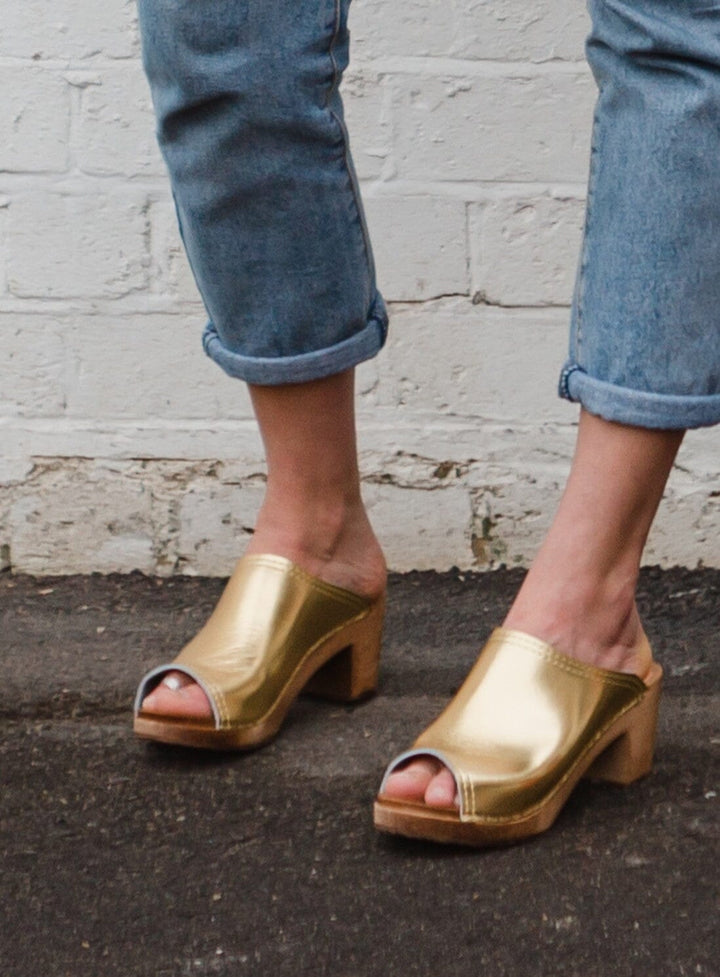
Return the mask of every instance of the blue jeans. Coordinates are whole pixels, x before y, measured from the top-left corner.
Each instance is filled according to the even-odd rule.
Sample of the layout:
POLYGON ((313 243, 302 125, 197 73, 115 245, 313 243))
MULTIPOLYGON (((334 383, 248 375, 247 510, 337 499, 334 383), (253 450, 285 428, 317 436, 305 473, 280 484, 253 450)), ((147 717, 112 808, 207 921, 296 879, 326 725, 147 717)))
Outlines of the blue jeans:
MULTIPOLYGON (((384 343, 388 317, 376 286, 372 255, 343 119, 339 85, 348 59, 347 0, 139 0, 144 58, 157 114, 159 141, 170 172, 182 236, 210 320, 204 335, 205 349, 229 374, 260 385, 302 382, 337 373, 375 355, 384 343)), ((573 306, 570 357, 561 375, 560 394, 613 421, 647 427, 682 428, 720 423, 720 7, 705 0, 589 0, 593 23, 587 54, 599 86, 585 234, 573 306)))
POLYGON ((569 359, 561 375, 560 394, 581 403, 590 412, 621 423, 654 428, 691 428, 720 422, 720 6, 703 0, 590 0, 593 25, 586 52, 599 88, 594 127, 585 233, 573 305, 569 359))
POLYGON ((156 110, 160 146, 169 169, 183 242, 210 320, 204 335, 204 349, 230 375, 263 385, 303 382, 341 372, 376 354, 385 342, 388 315, 376 287, 372 254, 345 127, 339 85, 348 60, 347 0, 139 0, 144 60, 156 110))

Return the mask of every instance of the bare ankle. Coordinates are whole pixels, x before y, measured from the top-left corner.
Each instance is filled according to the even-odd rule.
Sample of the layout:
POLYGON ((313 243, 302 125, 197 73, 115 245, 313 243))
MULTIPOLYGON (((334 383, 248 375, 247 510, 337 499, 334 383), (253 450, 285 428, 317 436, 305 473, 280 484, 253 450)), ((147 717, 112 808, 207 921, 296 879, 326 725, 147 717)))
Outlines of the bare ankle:
POLYGON ((587 579, 563 580, 559 576, 540 580, 533 567, 504 622, 506 627, 527 632, 551 644, 562 653, 594 666, 646 676, 652 662, 651 651, 635 603, 635 580, 634 575, 590 583, 587 579))
POLYGON ((386 571, 384 558, 361 501, 340 504, 327 500, 310 500, 298 505, 297 499, 281 506, 276 499, 267 500, 258 518, 256 530, 248 549, 249 553, 271 552, 291 559, 310 573, 333 584, 369 597, 377 596, 385 589, 386 571))

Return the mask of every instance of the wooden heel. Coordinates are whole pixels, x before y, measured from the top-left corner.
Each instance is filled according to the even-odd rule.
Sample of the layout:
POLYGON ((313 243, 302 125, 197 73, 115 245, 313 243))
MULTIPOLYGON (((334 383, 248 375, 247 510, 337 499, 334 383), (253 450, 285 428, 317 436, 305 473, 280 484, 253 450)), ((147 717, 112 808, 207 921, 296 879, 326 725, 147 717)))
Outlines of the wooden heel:
POLYGON ((351 702, 373 694, 377 690, 384 607, 384 599, 380 598, 373 606, 366 617, 344 629, 341 638, 343 644, 339 651, 316 672, 305 687, 304 691, 334 701, 351 702))
POLYGON ((627 716, 627 728, 597 758, 588 769, 585 775, 587 779, 596 780, 621 785, 628 785, 650 773, 652 768, 661 684, 661 672, 659 666, 655 680, 648 683, 648 690, 639 704, 630 710, 627 716))

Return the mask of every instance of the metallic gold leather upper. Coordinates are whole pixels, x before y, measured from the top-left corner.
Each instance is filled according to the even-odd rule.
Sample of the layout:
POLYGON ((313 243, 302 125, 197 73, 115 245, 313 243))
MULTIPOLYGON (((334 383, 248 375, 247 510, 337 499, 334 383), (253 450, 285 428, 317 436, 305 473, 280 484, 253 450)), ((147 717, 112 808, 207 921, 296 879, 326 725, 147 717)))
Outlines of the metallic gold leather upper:
POLYGON ((136 713, 155 680, 171 668, 185 672, 203 687, 212 704, 217 729, 256 723, 268 713, 302 662, 320 644, 349 623, 365 617, 373 605, 372 601, 313 577, 287 559, 273 555, 245 556, 240 560, 208 622, 172 664, 153 669, 141 683, 136 702, 136 713))
POLYGON ((437 757, 454 773, 460 797, 460 820, 493 822, 523 817, 557 791, 577 762, 617 718, 641 699, 648 689, 638 676, 595 668, 559 654, 551 646, 524 633, 500 628, 494 631, 471 672, 452 702, 415 742, 413 749, 394 760, 385 777, 409 757, 429 754, 437 757))

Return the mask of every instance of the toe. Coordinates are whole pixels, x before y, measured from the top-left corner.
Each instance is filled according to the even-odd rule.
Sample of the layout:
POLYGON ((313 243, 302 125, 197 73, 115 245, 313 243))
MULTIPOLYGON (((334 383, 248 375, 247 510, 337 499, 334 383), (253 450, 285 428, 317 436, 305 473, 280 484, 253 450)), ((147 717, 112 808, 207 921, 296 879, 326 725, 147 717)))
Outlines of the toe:
POLYGON ((383 789, 383 794, 394 799, 410 801, 423 802, 429 786, 440 769, 439 762, 430 758, 416 758, 391 774, 388 778, 383 789))
POLYGON ((445 808, 459 808, 457 787, 454 777, 447 767, 441 766, 427 786, 424 797, 426 805, 430 807, 445 808))
POLYGON ((210 719, 213 714, 211 705, 203 689, 188 676, 180 672, 174 671, 168 673, 159 685, 143 700, 142 711, 175 718, 210 719))

